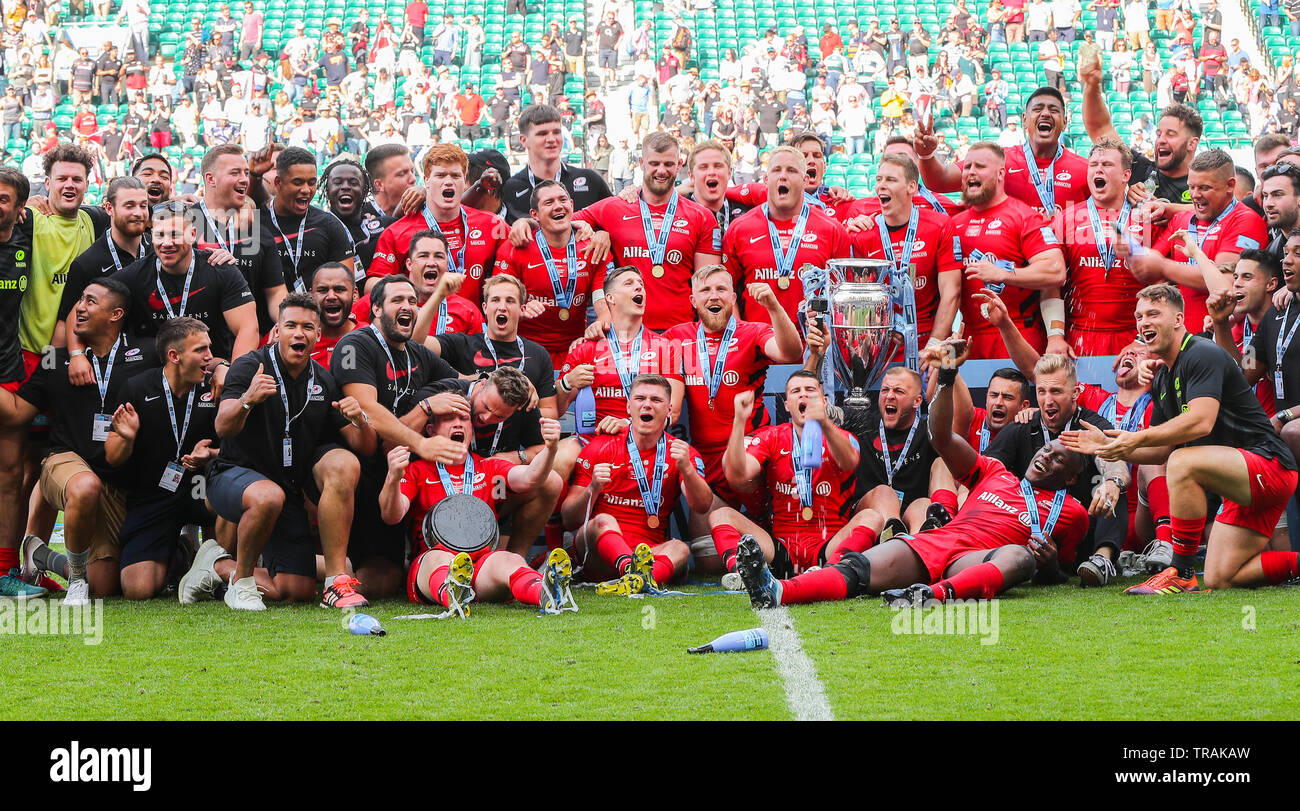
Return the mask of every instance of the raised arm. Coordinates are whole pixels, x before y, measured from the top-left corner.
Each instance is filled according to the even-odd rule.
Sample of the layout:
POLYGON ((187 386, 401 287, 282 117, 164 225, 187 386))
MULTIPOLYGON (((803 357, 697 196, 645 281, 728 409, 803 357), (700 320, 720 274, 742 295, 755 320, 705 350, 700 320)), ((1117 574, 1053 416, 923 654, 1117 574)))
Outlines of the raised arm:
POLYGON ((923 351, 922 360, 938 370, 936 374, 939 380, 938 391, 929 405, 928 428, 931 444, 940 455, 955 478, 964 479, 978 463, 978 452, 964 439, 953 431, 953 399, 957 370, 964 361, 969 350, 967 343, 960 339, 950 339, 923 351))
POLYGON ((745 450, 746 427, 755 406, 755 394, 751 391, 737 393, 734 401, 735 411, 732 428, 722 460, 724 474, 729 485, 739 492, 755 492, 758 488, 758 478, 762 475, 763 467, 760 461, 745 450))

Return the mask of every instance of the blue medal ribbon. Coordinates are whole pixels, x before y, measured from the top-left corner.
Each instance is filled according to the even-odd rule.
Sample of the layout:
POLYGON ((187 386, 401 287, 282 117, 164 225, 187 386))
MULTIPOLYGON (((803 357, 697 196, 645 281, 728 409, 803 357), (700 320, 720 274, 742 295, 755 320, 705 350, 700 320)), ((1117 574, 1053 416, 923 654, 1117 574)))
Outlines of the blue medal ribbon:
MULTIPOLYGON (((1187 230, 1194 240, 1199 248, 1202 246, 1205 239, 1208 238, 1209 234, 1237 205, 1237 201, 1233 200, 1210 224, 1207 228, 1204 236, 1201 236, 1195 215, 1188 221, 1187 230)), ((1190 260, 1187 264, 1194 264, 1190 260)))
POLYGON ((1025 479, 1020 479, 1020 486, 1030 524, 1031 536, 1049 537, 1056 524, 1062 510, 1066 493, 1064 489, 1055 491, 1050 512, 1046 524, 1040 525, 1039 507, 1036 498, 1033 486, 1025 479))
POLYGON ((534 234, 534 238, 547 270, 555 303, 558 308, 567 309, 572 307, 575 295, 577 278, 576 237, 572 232, 566 246, 566 281, 562 287, 555 261, 540 227, 534 234))
POLYGON ((891 266, 891 288, 901 300, 905 356, 907 368, 919 372, 919 353, 914 282, 911 273, 911 262, 919 220, 919 209, 912 205, 905 235, 901 261, 895 253, 889 228, 882 210, 875 218, 885 257, 891 266))
POLYGON ((947 211, 941 200, 930 190, 922 183, 918 183, 918 192, 931 206, 936 212, 947 215, 947 211))
POLYGON ((1112 394, 1102 403, 1099 414, 1117 428, 1130 432, 1139 430, 1142 416, 1152 399, 1149 392, 1144 392, 1133 404, 1126 413, 1122 421, 1117 421, 1116 415, 1118 402, 1116 394, 1112 394))
POLYGON ((469 242, 468 218, 463 205, 460 210, 461 238, 461 248, 454 253, 450 251, 450 242, 427 206, 422 211, 426 224, 430 230, 442 235, 447 242, 449 251, 448 258, 449 272, 464 273, 466 248, 469 242))
MULTIPOLYGON (((1103 231, 1100 215, 1093 198, 1089 197, 1087 205, 1090 224, 1098 252, 1108 274, 1116 260, 1115 246, 1103 231)), ((1130 215, 1131 205, 1125 198, 1117 223, 1122 233, 1127 227, 1130 215)))
POLYGON ((647 479, 642 459, 629 428, 626 434, 626 442, 630 466, 633 472, 647 516, 657 516, 661 505, 663 483, 666 471, 666 434, 659 436, 656 445, 653 480, 647 479))
POLYGON ((456 489, 446 468, 442 463, 435 463, 438 475, 446 495, 461 494, 473 495, 473 484, 475 473, 475 468, 472 452, 467 451, 462 471, 462 486, 461 490, 456 489))
POLYGON ((1049 215, 1055 210, 1054 186, 1055 176, 1054 167, 1057 160, 1063 155, 1064 147, 1058 143, 1057 151, 1046 171, 1046 176, 1040 171, 1030 143, 1027 139, 1021 145, 1031 180, 1036 190, 1045 213, 1049 215))
POLYGON ((709 402, 712 407, 720 388, 731 341, 737 328, 737 320, 733 314, 729 320, 721 336, 719 349, 710 374, 710 368, 706 338, 703 323, 697 323, 696 350, 700 373, 703 378, 709 394, 709 402))
POLYGON ((678 192, 674 191, 667 205, 660 229, 657 233, 654 228, 651 211, 643 198, 638 197, 644 235, 653 265, 663 265, 666 252, 667 245, 679 200, 678 192))
POLYGON ((792 234, 789 249, 784 249, 766 203, 763 204, 763 214, 767 225, 777 272, 780 277, 790 277, 810 212, 809 206, 805 201, 796 220, 792 234))
POLYGON ((632 380, 636 377, 640 367, 641 347, 644 327, 640 327, 630 346, 630 355, 629 362, 625 365, 623 361, 623 353, 618 341, 616 330, 612 329, 606 335, 610 348, 613 361, 626 397, 632 389, 632 380))
POLYGON ((791 459, 795 474, 795 482, 801 505, 805 507, 811 507, 813 494, 812 483, 812 469, 802 465, 802 451, 799 431, 791 422, 791 432, 792 444, 791 459))

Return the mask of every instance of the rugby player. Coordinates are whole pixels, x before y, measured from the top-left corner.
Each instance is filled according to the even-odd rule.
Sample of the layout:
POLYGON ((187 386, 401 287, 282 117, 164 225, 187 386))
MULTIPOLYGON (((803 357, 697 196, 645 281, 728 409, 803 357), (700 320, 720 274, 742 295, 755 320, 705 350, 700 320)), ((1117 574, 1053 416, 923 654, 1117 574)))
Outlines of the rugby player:
MULTIPOLYGON (((483 331, 483 316, 479 305, 457 294, 468 282, 466 275, 449 270, 450 250, 446 236, 435 230, 421 230, 412 235, 405 263, 405 276, 416 289, 420 309, 413 333, 413 341, 424 342, 427 338, 450 332, 478 333, 483 331)), ((371 324, 371 301, 368 294, 363 296, 353 305, 352 315, 359 325, 371 324)))
POLYGON ((261 250, 268 258, 279 256, 284 283, 288 291, 305 293, 314 270, 326 262, 338 262, 355 271, 355 251, 347 229, 334 214, 312 205, 317 189, 316 160, 310 151, 297 147, 288 147, 279 152, 273 163, 276 172, 274 197, 267 201, 262 180, 272 164, 264 151, 249 159, 250 177, 249 190, 261 204, 258 212, 261 250))

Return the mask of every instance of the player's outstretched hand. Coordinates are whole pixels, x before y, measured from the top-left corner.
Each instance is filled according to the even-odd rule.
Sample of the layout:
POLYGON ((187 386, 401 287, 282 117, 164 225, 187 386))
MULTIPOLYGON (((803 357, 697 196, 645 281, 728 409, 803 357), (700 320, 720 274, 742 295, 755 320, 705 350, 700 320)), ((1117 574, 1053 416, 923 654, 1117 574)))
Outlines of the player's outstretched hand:
POLYGON ((734 398, 734 419, 738 422, 747 423, 754 410, 755 398, 754 390, 745 390, 736 394, 734 398))
POLYGON ((1149 386, 1153 380, 1156 369, 1164 365, 1164 360, 1157 358, 1149 358, 1140 362, 1138 366, 1139 381, 1142 386, 1149 386))
POLYGON ((561 430, 560 423, 556 420, 544 417, 540 417, 539 422, 540 430, 544 443, 553 448, 558 445, 561 435, 561 430))
POLYGON ((809 318, 806 325, 805 342, 811 353, 816 356, 824 355, 829 343, 829 337, 822 318, 820 315, 814 318, 809 318))
POLYGON ((275 394, 278 390, 278 385, 274 376, 264 373, 264 364, 259 364, 258 370, 245 393, 243 399, 251 405, 259 404, 275 394))
POLYGON ((130 403, 124 403, 115 410, 110 423, 110 430, 126 440, 132 440, 136 437, 140 424, 139 415, 130 403))
POLYGON ((1000 329, 1009 321, 1010 317, 1006 306, 998 294, 986 288, 982 288, 973 292, 972 297, 980 303, 980 312, 991 325, 1000 329))
POLYGON ((864 214, 860 214, 851 218, 844 223, 846 230, 850 233, 857 233, 875 227, 875 223, 870 216, 864 214))
POLYGON ((1206 301, 1207 310, 1213 323, 1218 324, 1226 324, 1234 311, 1237 301, 1236 295, 1230 288, 1210 293, 1206 301))
POLYGON ((745 289, 750 298, 765 309, 771 311, 781 307, 781 305, 771 285, 765 282, 755 282, 747 285, 745 289))
POLYGON ((1082 60, 1078 66, 1077 75, 1079 80, 1085 88, 1099 86, 1102 81, 1102 61, 1099 53, 1095 59, 1090 59, 1082 60))
POLYGON ((589 324, 583 334, 583 339, 594 341, 598 341, 605 337, 611 326, 609 322, 598 319, 589 324))
POLYGON ((692 467, 690 453, 690 448, 688 443, 682 440, 669 436, 667 440, 668 444, 668 452, 676 467, 680 475, 686 476, 692 467))
POLYGON ((612 466, 608 463, 599 463, 593 469, 590 490, 593 494, 599 493, 609 486, 612 480, 612 466))
POLYGON ((531 319, 539 317, 545 313, 546 309, 546 305, 538 299, 534 298, 530 298, 522 307, 521 316, 524 319, 531 319))
POLYGON ((1080 421, 1081 428, 1077 430, 1067 430, 1061 434, 1062 443, 1070 450, 1087 455, 1096 455, 1100 449, 1109 444, 1110 439, 1104 431, 1096 426, 1086 422, 1080 421))
POLYGON ((466 276, 462 273, 447 272, 442 274, 438 282, 438 290, 442 295, 444 299, 447 296, 458 292, 463 286, 466 276))
POLYGON ((960 368, 969 357, 970 343, 964 339, 951 337, 922 349, 919 358, 924 366, 937 370, 951 368, 960 368))

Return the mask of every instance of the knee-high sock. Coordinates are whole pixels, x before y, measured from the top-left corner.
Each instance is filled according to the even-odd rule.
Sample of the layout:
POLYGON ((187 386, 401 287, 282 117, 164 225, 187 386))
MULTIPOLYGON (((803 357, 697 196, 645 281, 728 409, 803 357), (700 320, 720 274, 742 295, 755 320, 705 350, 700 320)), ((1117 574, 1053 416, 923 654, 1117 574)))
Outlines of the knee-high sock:
POLYGON ((18 551, 16 548, 0 548, 0 575, 7 575, 10 569, 18 567, 20 563, 18 551))
POLYGON ((876 531, 867 526, 858 526, 833 550, 827 558, 827 565, 833 565, 841 560, 844 554, 851 552, 864 552, 874 545, 878 537, 876 531))
POLYGON ((1169 495, 1166 476, 1159 476, 1154 478, 1148 483, 1147 494, 1147 502, 1155 527, 1156 539, 1165 542, 1171 542, 1170 513, 1169 495))
POLYGON ((442 587, 449 574, 450 565, 445 565, 435 568, 429 577, 427 583, 429 592, 432 599, 435 603, 446 606, 445 598, 443 594, 442 587))
POLYGON ((939 581, 934 590, 937 598, 944 601, 954 599, 990 599, 1003 589, 1004 578, 1002 573, 994 563, 986 562, 966 569, 949 578, 939 581))
POLYGON ((617 573, 621 574, 627 571, 632 559, 632 551, 622 534, 616 531, 606 531, 597 538, 596 545, 596 550, 601 559, 613 568, 617 573))
POLYGON ((958 501, 956 492, 946 489, 937 489, 931 496, 931 501, 942 505, 948 512, 951 516, 955 516, 958 510, 958 501))
POLYGON ((1264 551, 1260 555, 1262 568, 1265 577, 1270 584, 1277 584, 1291 579, 1300 575, 1300 555, 1294 552, 1264 551))
POLYGON ((675 566, 671 559, 663 555, 654 555, 654 559, 652 574, 656 582, 662 585, 668 582, 673 578, 675 571, 675 566))
POLYGON ((791 604, 843 600, 847 594, 847 581, 844 574, 834 567, 828 567, 817 571, 803 573, 791 579, 782 581, 783 589, 781 599, 782 604, 791 604))
POLYGON ((1192 560, 1197 553, 1206 522, 1206 517, 1184 518, 1171 515, 1170 522, 1174 552, 1173 565, 1182 572, 1195 567, 1192 560))
POLYGON ((729 525, 720 525, 712 528, 711 533, 717 553, 723 563, 725 570, 729 572, 735 572, 735 564, 738 547, 742 534, 734 527, 729 525))
POLYGON ((515 600, 521 603, 529 605, 540 605, 540 597, 542 590, 542 578, 539 573, 529 567, 520 567, 509 577, 509 585, 511 593, 515 600))

